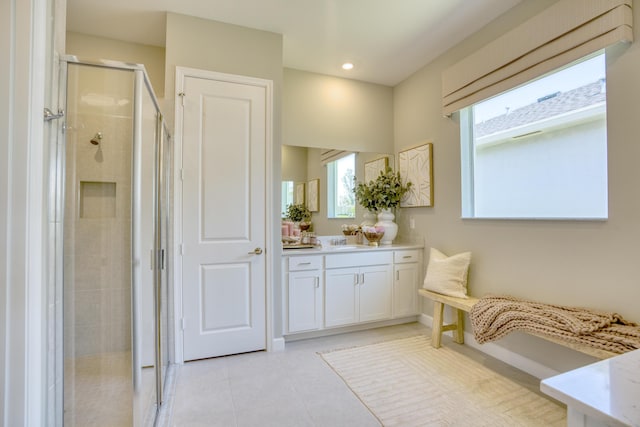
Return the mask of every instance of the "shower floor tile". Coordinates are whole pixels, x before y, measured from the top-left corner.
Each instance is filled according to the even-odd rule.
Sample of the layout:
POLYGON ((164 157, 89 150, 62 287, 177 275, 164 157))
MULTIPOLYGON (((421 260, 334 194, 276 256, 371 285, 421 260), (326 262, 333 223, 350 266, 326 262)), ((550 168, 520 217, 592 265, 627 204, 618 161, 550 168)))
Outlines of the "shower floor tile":
POLYGON ((98 427, 127 426, 132 424, 133 403, 131 360, 131 352, 108 353, 95 356, 86 356, 65 360, 65 393, 64 426, 94 426, 98 427))

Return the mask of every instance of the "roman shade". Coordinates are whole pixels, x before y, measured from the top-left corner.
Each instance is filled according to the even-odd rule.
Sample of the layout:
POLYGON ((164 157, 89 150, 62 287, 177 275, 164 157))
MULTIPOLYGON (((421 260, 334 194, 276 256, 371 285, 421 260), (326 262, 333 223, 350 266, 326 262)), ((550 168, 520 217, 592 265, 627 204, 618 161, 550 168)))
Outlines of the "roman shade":
POLYGON ((442 77, 442 89, 443 113, 447 115, 478 102, 518 86, 606 47, 620 41, 629 42, 633 41, 632 26, 632 0, 561 0, 550 7, 462 60, 444 71, 442 77))
POLYGON ((353 153, 352 151, 340 150, 326 150, 322 151, 320 156, 322 165, 326 165, 326 164, 334 161, 353 153))

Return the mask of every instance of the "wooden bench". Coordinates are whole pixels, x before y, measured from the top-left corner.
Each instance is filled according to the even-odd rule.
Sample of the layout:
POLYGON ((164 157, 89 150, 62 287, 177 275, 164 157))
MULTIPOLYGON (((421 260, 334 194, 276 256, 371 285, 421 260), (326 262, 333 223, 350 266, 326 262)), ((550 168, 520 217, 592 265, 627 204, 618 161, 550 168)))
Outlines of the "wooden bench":
POLYGON ((432 331, 432 346, 438 349, 441 345, 442 332, 452 330, 454 341, 460 344, 464 344, 464 312, 468 313, 471 309, 479 300, 473 297, 463 298, 458 298, 436 293, 425 289, 419 289, 419 294, 424 297, 428 298, 434 302, 434 309, 432 331), (444 305, 452 307, 455 313, 456 322, 444 326, 443 321, 444 305))
MULTIPOLYGON (((464 344, 464 312, 470 312, 471 308, 477 303, 479 299, 474 297, 462 298, 453 297, 437 293, 424 289, 419 289, 419 295, 433 301, 434 305, 432 332, 432 346, 438 349, 441 345, 442 332, 453 330, 453 338, 455 343, 464 344), (456 322, 451 324, 443 325, 443 314, 445 304, 454 309, 456 322)), ((566 341, 559 338, 526 331, 526 333, 591 356, 601 359, 605 359, 619 355, 612 352, 566 341)))

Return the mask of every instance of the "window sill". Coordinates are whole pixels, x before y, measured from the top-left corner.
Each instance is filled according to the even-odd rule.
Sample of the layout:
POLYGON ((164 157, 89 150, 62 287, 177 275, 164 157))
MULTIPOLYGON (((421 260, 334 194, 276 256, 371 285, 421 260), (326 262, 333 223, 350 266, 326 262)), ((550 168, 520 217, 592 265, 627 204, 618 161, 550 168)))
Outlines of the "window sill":
POLYGON ((575 217, 577 218, 569 217, 481 217, 465 216, 461 216, 460 219, 465 220, 477 220, 510 221, 568 221, 591 222, 604 222, 608 220, 608 217, 575 217))

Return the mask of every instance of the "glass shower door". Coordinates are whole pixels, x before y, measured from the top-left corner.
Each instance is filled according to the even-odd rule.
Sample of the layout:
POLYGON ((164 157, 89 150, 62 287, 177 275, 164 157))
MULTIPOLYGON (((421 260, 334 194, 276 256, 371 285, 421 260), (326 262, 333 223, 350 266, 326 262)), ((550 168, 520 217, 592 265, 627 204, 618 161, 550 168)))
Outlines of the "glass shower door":
POLYGON ((171 224, 172 177, 171 173, 172 151, 171 139, 164 127, 164 122, 160 114, 158 121, 160 136, 158 172, 158 227, 159 237, 158 242, 161 253, 161 266, 157 283, 159 295, 157 302, 158 320, 157 324, 159 344, 157 348, 159 356, 158 364, 161 368, 158 373, 158 394, 160 398, 159 403, 164 402, 165 392, 165 384, 170 362, 169 344, 173 342, 171 330, 171 318, 168 302, 172 300, 172 275, 172 241, 171 237, 172 229, 171 224))
POLYGON ((169 365, 169 299, 171 295, 169 270, 171 188, 170 140, 143 68, 126 64, 77 62, 66 60, 62 73, 66 78, 66 102, 65 145, 57 163, 65 178, 57 192, 64 202, 63 249, 63 342, 58 344, 64 360, 63 401, 58 407, 64 408, 64 426, 153 426, 162 401, 164 379, 169 365))
POLYGON ((134 74, 130 71, 96 67, 70 63, 67 68, 67 114, 65 134, 64 175, 64 385, 64 426, 86 426, 131 425, 133 417, 132 359, 131 237, 132 162, 134 74))
POLYGON ((143 420, 146 426, 154 419, 158 408, 157 361, 157 302, 158 295, 155 283, 158 268, 156 244, 157 201, 158 139, 157 127, 158 115, 154 105, 153 99, 144 82, 144 77, 141 71, 136 71, 134 116, 135 128, 134 141, 133 226, 133 250, 132 267, 134 310, 133 341, 134 388, 135 392, 134 404, 136 420, 143 420))
POLYGON ((140 124, 134 142, 135 151, 140 153, 134 165, 135 182, 133 198, 134 226, 134 307, 138 308, 139 318, 134 324, 134 342, 138 351, 134 353, 134 373, 140 374, 134 378, 136 394, 134 402, 139 419, 145 419, 145 426, 154 420, 163 401, 165 380, 170 362, 169 349, 169 301, 171 297, 169 269, 171 248, 170 239, 171 177, 171 149, 170 140, 162 115, 158 110, 148 83, 141 70, 136 70, 136 82, 137 102, 135 108, 135 122, 140 124))

